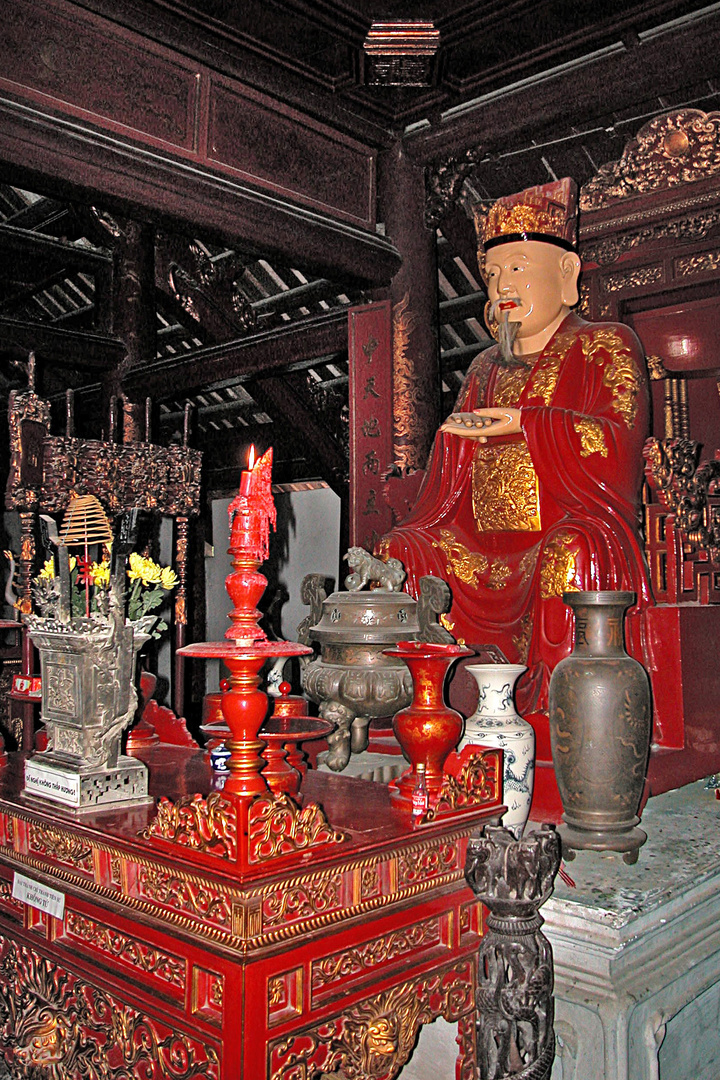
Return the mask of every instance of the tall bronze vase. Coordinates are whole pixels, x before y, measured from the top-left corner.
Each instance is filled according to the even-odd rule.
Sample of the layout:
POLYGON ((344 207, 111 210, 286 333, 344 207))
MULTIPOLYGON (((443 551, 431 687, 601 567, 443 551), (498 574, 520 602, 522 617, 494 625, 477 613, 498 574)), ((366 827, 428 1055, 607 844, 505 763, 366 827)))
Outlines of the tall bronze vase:
POLYGON ((573 858, 575 849, 612 850, 622 852, 625 863, 637 862, 638 850, 648 837, 637 825, 649 753, 651 730, 651 705, 649 681, 643 666, 628 655, 624 646, 623 622, 625 610, 635 601, 634 593, 618 591, 566 592, 562 598, 575 612, 575 643, 573 653, 558 664, 551 677, 549 692, 549 716, 553 760, 564 812, 560 831, 565 858, 573 858))

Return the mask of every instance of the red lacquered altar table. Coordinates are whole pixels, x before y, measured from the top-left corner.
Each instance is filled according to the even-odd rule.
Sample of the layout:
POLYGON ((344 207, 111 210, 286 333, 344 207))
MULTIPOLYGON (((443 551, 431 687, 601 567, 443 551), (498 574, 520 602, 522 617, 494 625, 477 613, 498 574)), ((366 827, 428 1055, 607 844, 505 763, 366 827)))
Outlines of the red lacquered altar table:
MULTIPOLYGON (((384 785, 310 771, 302 785, 303 814, 288 811, 286 802, 260 802, 244 839, 236 834, 221 792, 187 801, 171 832, 141 835, 156 818, 155 805, 73 814, 56 805, 28 801, 21 795, 22 755, 13 755, 0 777, 0 1038, 7 1059, 57 1080, 89 1077, 188 1080, 301 1080, 342 1067, 349 1078, 381 1080, 395 1076, 408 1059, 421 1026, 440 1016, 459 1024, 458 1080, 475 1076, 475 958, 482 931, 482 912, 462 877, 468 836, 499 816, 498 782, 485 807, 457 819, 415 828, 393 809, 384 785), (13 882, 19 875, 65 896, 62 918, 13 898, 13 882), (249 865, 240 871, 232 853, 244 843, 249 865), (311 801, 323 805, 326 820, 306 808, 311 801)), ((177 801, 194 792, 209 795, 212 777, 201 752, 164 747, 147 751, 151 790, 177 801)))

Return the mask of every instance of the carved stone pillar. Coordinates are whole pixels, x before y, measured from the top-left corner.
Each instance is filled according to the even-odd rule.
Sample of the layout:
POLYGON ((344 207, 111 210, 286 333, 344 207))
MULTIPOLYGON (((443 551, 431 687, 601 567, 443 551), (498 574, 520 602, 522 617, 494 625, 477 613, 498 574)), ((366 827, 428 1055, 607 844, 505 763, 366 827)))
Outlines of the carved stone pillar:
POLYGON ((518 842, 507 828, 486 825, 480 837, 469 840, 465 871, 469 886, 490 911, 478 958, 478 994, 476 1004, 477 1044, 479 1075, 486 1080, 549 1080, 555 1053, 552 948, 540 929, 544 921, 537 911, 549 897, 560 862, 560 839, 553 826, 545 825, 518 842))
POLYGON ((440 388, 437 325, 438 296, 435 235, 424 223, 425 199, 424 171, 409 160, 400 144, 396 144, 382 155, 379 163, 378 188, 380 219, 384 222, 386 234, 403 256, 403 263, 390 286, 393 328, 393 389, 394 461, 404 473, 424 468, 432 441, 439 423, 440 388))

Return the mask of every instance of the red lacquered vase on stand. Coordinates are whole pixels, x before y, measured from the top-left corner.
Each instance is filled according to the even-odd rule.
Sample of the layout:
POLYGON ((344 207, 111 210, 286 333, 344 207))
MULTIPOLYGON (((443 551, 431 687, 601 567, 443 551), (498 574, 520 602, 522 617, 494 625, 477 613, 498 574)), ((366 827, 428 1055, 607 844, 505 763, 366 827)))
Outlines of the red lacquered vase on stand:
POLYGON ((444 703, 444 682, 451 666, 460 657, 472 655, 472 650, 458 645, 408 641, 399 643, 393 649, 383 650, 386 655, 401 658, 410 670, 413 682, 413 702, 397 713, 393 721, 394 732, 411 766, 389 786, 394 799, 410 804, 417 777, 417 765, 423 763, 431 805, 443 782, 443 767, 448 756, 457 745, 462 735, 464 723, 462 715, 444 703))

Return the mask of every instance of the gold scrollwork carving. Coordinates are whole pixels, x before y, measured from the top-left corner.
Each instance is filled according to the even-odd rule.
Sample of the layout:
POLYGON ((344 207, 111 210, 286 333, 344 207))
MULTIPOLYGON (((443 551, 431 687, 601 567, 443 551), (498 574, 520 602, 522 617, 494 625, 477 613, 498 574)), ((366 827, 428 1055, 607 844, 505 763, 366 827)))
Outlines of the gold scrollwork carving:
POLYGON ((664 268, 662 264, 657 264, 652 266, 640 267, 625 271, 612 273, 605 276, 602 281, 604 291, 611 294, 626 289, 637 288, 662 282, 664 278, 664 268))
POLYGON ((0 937, 0 1026, 5 1044, 12 1047, 17 1075, 30 1076, 41 1075, 47 1080, 65 1080, 70 1076, 87 1077, 96 1080, 126 1080, 130 1076, 151 1075, 158 1080, 219 1080, 219 1056, 215 1047, 175 1031, 165 1023, 140 1013, 107 993, 81 980, 27 946, 0 937))
POLYGON ((307 918, 339 908, 341 904, 343 877, 340 873, 312 875, 265 890, 263 898, 263 929, 269 929, 280 924, 307 918))
POLYGON ((603 425, 600 420, 590 417, 580 417, 573 421, 573 428, 579 436, 581 445, 580 452, 581 456, 586 457, 594 453, 598 453, 603 457, 608 457, 608 449, 606 444, 603 425))
POLYGON ((219 792, 211 792, 206 799, 198 794, 187 796, 175 803, 164 797, 159 800, 156 817, 142 833, 145 839, 157 838, 220 858, 234 861, 237 856, 237 813, 234 803, 219 792))
POLYGON ((493 405, 498 406, 504 406, 509 407, 516 406, 529 380, 532 368, 528 365, 501 369, 497 377, 493 393, 493 405))
POLYGON ((720 117, 717 112, 706 113, 697 109, 681 108, 654 118, 642 127, 637 134, 626 146, 621 158, 602 167, 598 172, 582 189, 580 197, 580 209, 586 211, 598 209, 620 199, 647 192, 711 177, 720 169, 720 117))
POLYGON ((66 930, 70 936, 91 946, 97 951, 121 960, 182 990, 185 986, 186 976, 186 966, 184 961, 179 958, 171 956, 143 942, 135 940, 111 927, 71 911, 66 915, 66 930))
POLYGON ((443 809, 456 810, 473 806, 479 806, 498 801, 501 795, 496 752, 474 753, 464 764, 456 776, 445 772, 436 801, 423 817, 423 821, 433 821, 443 809))
POLYGON ((550 405, 556 388, 562 364, 575 339, 574 334, 567 332, 556 334, 547 346, 533 369, 528 391, 528 397, 539 397, 546 406, 550 405))
POLYGON ((440 943, 441 939, 439 919, 433 919, 377 938, 360 946, 324 958, 312 964, 312 986, 313 994, 336 981, 390 962, 402 956, 421 948, 429 948, 440 943))
POLYGON ((527 445, 524 441, 496 446, 478 446, 475 452, 472 471, 472 496, 473 512, 478 531, 539 531, 541 527, 538 478, 527 445))
POLYGON ((44 826, 34 823, 30 823, 28 830, 29 851, 44 855, 58 862, 78 868, 88 873, 93 873, 93 864, 92 847, 86 840, 72 833, 63 831, 49 826, 44 826))
POLYGON ((676 259, 674 264, 676 273, 680 277, 691 276, 702 273, 709 272, 716 272, 720 266, 720 251, 714 250, 692 255, 683 256, 676 259))
POLYGON ((171 908, 191 913, 195 916, 226 928, 231 927, 231 903, 224 889, 206 882, 179 875, 163 867, 149 865, 140 867, 139 882, 141 892, 156 902, 171 908))
POLYGON ((589 362, 603 365, 603 383, 610 389, 613 399, 612 407, 621 417, 628 428, 632 428, 637 412, 637 401, 641 383, 640 374, 630 348, 612 327, 601 327, 581 336, 585 358, 589 362))
POLYGON ((451 841, 439 841, 431 845, 425 845, 398 851, 398 883, 401 888, 418 882, 440 877, 455 870, 458 866, 458 854, 456 844, 451 841))
POLYGON ((268 1050, 270 1080, 288 1080, 341 1070, 346 1080, 388 1080, 398 1074, 407 1061, 414 1046, 420 1026, 442 1015, 448 1022, 456 1022, 473 1008, 474 983, 472 963, 464 962, 455 969, 437 971, 423 978, 401 984, 347 1008, 342 1014, 270 1044, 268 1050))
POLYGON ((318 804, 311 804, 301 809, 286 795, 259 796, 250 807, 248 819, 249 862, 262 862, 284 855, 320 846, 344 843, 347 835, 331 827, 318 804))
POLYGON ((576 554, 569 546, 573 540, 572 534, 566 533, 561 533, 550 541, 545 549, 540 570, 540 592, 543 599, 560 596, 566 591, 578 591, 574 582, 576 569, 576 554))

